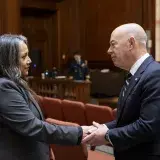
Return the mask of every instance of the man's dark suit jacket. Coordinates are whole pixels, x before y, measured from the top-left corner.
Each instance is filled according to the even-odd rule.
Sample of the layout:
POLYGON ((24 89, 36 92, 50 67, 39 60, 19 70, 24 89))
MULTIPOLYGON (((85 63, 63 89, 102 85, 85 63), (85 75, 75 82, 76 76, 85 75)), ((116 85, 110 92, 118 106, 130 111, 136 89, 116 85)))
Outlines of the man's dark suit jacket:
POLYGON ((74 77, 72 78, 75 80, 85 80, 87 75, 89 74, 89 71, 88 66, 84 65, 83 67, 83 64, 85 64, 83 60, 82 59, 79 65, 75 60, 70 64, 69 71, 69 75, 74 77))
POLYGON ((117 116, 116 120, 106 124, 110 130, 109 131, 109 137, 114 147, 115 152, 115 156, 117 160, 121 159, 123 160, 128 158, 125 157, 134 157, 139 156, 137 157, 156 155, 160 155, 160 64, 154 61, 154 60, 150 55, 142 64, 135 74, 131 79, 127 90, 123 96, 122 92, 123 88, 122 89, 119 98, 118 106, 117 111, 117 116))
POLYGON ((35 102, 28 101, 27 95, 25 91, 20 87, 19 87, 13 82, 5 78, 0 78, 0 160, 49 160, 49 143, 61 144, 68 145, 75 145, 80 143, 78 137, 81 137, 82 131, 81 127, 69 127, 53 125, 47 123, 43 121, 43 116, 41 111, 37 103, 33 100, 35 102))

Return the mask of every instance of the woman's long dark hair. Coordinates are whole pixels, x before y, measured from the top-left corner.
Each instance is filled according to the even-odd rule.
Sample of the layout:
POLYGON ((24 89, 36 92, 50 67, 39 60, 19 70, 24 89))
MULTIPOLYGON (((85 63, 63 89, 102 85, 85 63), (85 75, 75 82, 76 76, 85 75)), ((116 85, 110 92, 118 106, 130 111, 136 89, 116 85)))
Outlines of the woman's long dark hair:
MULTIPOLYGON (((0 36, 0 76, 5 77, 15 82, 16 84, 21 86, 26 92, 27 90, 28 96, 30 92, 31 93, 33 97, 37 97, 36 96, 35 92, 31 90, 26 81, 21 77, 20 62, 19 57, 20 49, 20 43, 24 43, 28 46, 27 38, 21 35, 19 35, 5 34, 0 36)), ((27 97, 31 100, 32 100, 32 97, 30 96, 27 97)))

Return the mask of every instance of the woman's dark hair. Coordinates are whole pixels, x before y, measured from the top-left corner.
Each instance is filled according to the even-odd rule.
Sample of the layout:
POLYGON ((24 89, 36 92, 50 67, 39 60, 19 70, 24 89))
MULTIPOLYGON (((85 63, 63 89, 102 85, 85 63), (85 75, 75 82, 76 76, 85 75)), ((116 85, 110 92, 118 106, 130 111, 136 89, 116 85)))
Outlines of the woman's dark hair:
MULTIPOLYGON (((26 44, 28 46, 27 38, 21 35, 20 35, 5 34, 0 36, 0 74, 2 77, 6 77, 22 87, 29 93, 30 91, 35 97, 35 94, 29 87, 26 81, 21 77, 20 64, 19 57, 20 47, 20 43, 22 42, 26 44)), ((29 100, 31 98, 30 96, 29 100)))

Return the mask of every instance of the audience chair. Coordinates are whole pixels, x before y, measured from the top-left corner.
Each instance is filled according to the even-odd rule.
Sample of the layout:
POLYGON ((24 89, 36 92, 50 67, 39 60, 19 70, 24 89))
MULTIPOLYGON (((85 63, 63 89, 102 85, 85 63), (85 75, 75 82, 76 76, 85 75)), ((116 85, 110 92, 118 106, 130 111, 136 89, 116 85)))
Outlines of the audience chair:
POLYGON ((63 114, 61 100, 59 99, 54 98, 44 97, 43 101, 44 111, 46 115, 46 117, 48 117, 59 120, 64 120, 64 116, 63 114))
MULTIPOLYGON (((88 125, 92 125, 93 120, 94 121, 97 122, 101 124, 112 121, 114 119, 113 117, 113 113, 111 108, 107 106, 103 106, 92 104, 87 104, 85 105, 86 113, 87 121, 88 125)), ((91 150, 95 150, 96 146, 91 146, 91 150)))
POLYGON ((117 113, 117 108, 113 109, 112 114, 113 112, 113 118, 116 119, 117 113))
MULTIPOLYGON (((113 156, 109 154, 98 151, 92 151, 88 149, 87 151, 87 146, 85 144, 81 144, 78 146, 67 146, 57 145, 53 144, 52 146, 51 144, 52 151, 53 149, 54 155, 56 160, 114 160, 114 156, 113 156)), ((51 124, 54 124, 70 126, 78 126, 78 124, 74 123, 61 121, 49 118, 47 118, 46 121, 51 124)))
POLYGON ((45 113, 45 108, 43 104, 44 100, 44 97, 39 95, 36 95, 38 96, 34 98, 37 100, 37 101, 40 107, 44 117, 47 118, 46 111, 45 113))
POLYGON ((101 124, 101 123, 105 123, 113 120, 114 119, 113 116, 112 109, 110 107, 106 106, 101 106, 93 104, 87 104, 85 105, 86 113, 87 121, 88 125, 92 125, 93 120, 94 121, 97 122, 101 124))
POLYGON ((66 100, 62 100, 62 108, 64 115, 65 121, 78 123, 80 125, 86 125, 87 123, 85 112, 85 110, 84 103, 75 101, 66 100))
MULTIPOLYGON (((78 146, 65 146, 52 144, 51 147, 54 153, 55 159, 58 160, 86 160, 88 159, 88 155, 87 146, 85 144, 81 144, 78 146)), ((55 124, 69 126, 79 126, 78 124, 74 123, 61 121, 49 118, 47 118, 46 121, 47 122, 51 124, 55 124)))

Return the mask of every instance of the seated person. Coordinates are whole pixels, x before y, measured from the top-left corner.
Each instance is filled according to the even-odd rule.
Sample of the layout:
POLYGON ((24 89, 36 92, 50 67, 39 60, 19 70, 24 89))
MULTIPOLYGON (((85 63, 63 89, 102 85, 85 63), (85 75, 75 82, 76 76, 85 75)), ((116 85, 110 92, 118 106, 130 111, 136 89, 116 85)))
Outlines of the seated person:
POLYGON ((69 73, 70 79, 79 80, 84 80, 89 79, 89 70, 87 65, 87 61, 85 61, 81 60, 81 54, 77 51, 78 52, 74 52, 74 59, 71 63, 69 69, 69 73))

